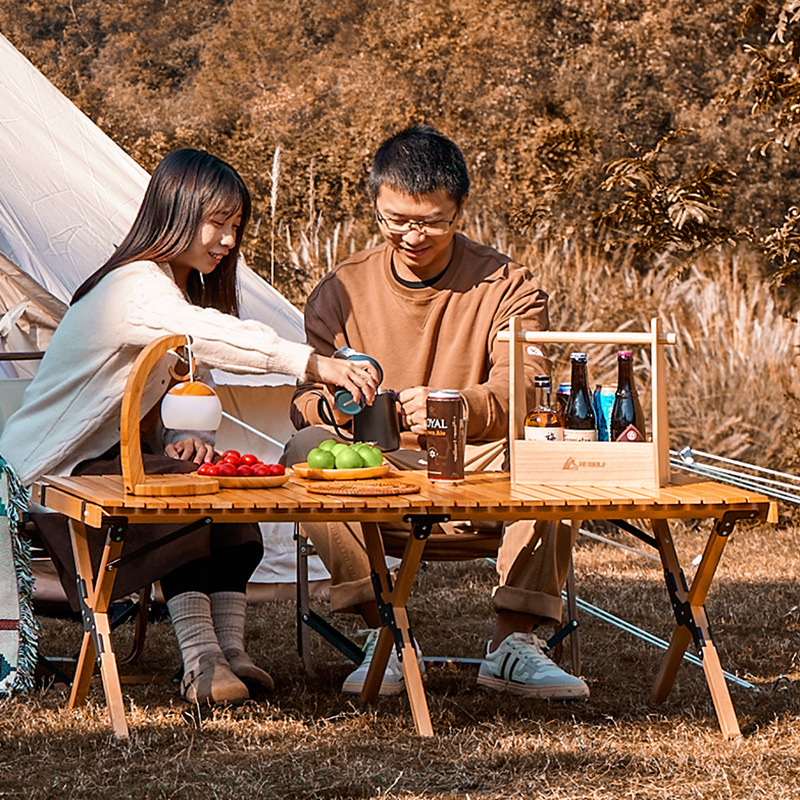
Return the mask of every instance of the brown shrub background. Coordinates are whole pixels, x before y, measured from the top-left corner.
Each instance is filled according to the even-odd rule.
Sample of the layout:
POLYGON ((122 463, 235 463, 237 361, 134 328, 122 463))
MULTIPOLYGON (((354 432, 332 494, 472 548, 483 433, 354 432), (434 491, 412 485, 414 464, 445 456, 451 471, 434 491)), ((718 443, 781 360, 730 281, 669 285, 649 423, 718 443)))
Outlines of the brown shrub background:
MULTIPOLYGON (((648 149, 672 129, 687 128, 661 161, 665 177, 678 181, 704 163, 723 163, 736 173, 735 182, 718 215, 726 224, 757 229, 779 224, 797 189, 796 158, 772 149, 766 159, 747 160, 748 150, 771 120, 751 117, 747 106, 720 102, 728 90, 745 79, 751 66, 743 44, 765 44, 771 29, 768 24, 739 33, 745 1, 693 3, 683 0, 613 0, 588 3, 578 0, 428 0, 421 2, 346 0, 210 0, 202 4, 185 0, 0 0, 0 30, 85 112, 148 170, 172 148, 202 146, 232 162, 245 175, 255 198, 254 221, 244 251, 252 266, 270 275, 272 162, 277 147, 282 152, 274 223, 277 240, 275 283, 299 304, 318 275, 306 259, 290 260, 302 231, 311 239, 315 266, 364 245, 373 232, 362 184, 372 152, 386 135, 411 123, 430 122, 462 145, 473 179, 472 211, 515 240, 591 231, 591 214, 607 209, 615 196, 599 189, 606 161, 648 149), (319 255, 330 243, 335 236, 336 252, 319 255)), ((774 23, 776 6, 767 2, 768 18, 774 23)))

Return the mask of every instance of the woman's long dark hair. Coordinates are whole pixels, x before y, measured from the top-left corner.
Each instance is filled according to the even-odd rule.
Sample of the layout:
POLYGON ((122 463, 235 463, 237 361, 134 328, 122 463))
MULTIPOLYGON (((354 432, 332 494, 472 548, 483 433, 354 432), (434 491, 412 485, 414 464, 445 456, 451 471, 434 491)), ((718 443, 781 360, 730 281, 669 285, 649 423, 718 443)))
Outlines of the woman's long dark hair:
POLYGON ((201 224, 216 214, 227 217, 241 210, 241 223, 237 231, 235 244, 212 272, 202 277, 197 270, 191 270, 188 283, 189 300, 196 305, 213 307, 230 314, 238 315, 238 300, 236 286, 236 265, 243 233, 251 212, 251 202, 247 188, 236 170, 224 161, 204 151, 186 148, 174 151, 166 156, 155 169, 132 227, 111 257, 77 289, 71 300, 73 304, 90 291, 109 272, 137 260, 149 260, 161 263, 168 262, 187 249, 201 224))

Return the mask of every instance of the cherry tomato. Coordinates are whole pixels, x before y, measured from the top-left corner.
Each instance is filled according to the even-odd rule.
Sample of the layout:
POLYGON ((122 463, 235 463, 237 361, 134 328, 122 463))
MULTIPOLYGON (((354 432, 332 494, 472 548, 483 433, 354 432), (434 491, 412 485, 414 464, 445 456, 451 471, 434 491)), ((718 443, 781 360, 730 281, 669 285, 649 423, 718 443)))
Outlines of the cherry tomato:
POLYGON ((234 456, 238 459, 239 458, 241 458, 241 453, 240 455, 239 451, 233 450, 227 450, 222 453, 222 457, 223 459, 229 456, 234 456))
POLYGON ((275 476, 285 475, 285 469, 283 465, 277 464, 269 464, 268 467, 270 475, 275 476))
POLYGON ((252 466, 252 474, 255 476, 259 476, 261 477, 270 475, 270 470, 268 466, 263 464, 264 463, 260 463, 252 466))
POLYGON ((232 476, 236 476, 237 472, 237 467, 229 461, 223 461, 218 465, 217 464, 218 475, 227 477, 232 476))
POLYGON ((224 463, 229 463, 236 467, 241 463, 240 457, 232 455, 227 456, 223 456, 222 461, 224 463))
POLYGON ((252 475, 252 467, 247 464, 240 464, 236 469, 236 475, 246 477, 252 475))
POLYGON ((241 456, 240 463, 252 466, 259 462, 259 459, 254 454, 246 453, 241 456))
POLYGON ((198 475, 210 476, 214 476, 218 474, 218 465, 209 462, 205 462, 198 467, 197 471, 198 475))

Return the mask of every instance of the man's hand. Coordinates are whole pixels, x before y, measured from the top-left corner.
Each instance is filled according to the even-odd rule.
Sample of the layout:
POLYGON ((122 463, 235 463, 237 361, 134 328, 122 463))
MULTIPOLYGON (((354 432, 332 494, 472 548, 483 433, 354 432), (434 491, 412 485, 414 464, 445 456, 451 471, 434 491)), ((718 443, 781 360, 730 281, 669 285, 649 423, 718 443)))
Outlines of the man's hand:
POLYGON ((200 440, 187 437, 173 444, 166 445, 164 454, 171 458, 186 461, 193 461, 198 464, 213 461, 215 453, 213 446, 206 443, 200 440))
POLYGON ((399 393, 398 398, 401 407, 401 411, 403 428, 408 430, 417 435, 421 435, 427 433, 427 397, 434 390, 430 387, 422 386, 407 388, 399 393))

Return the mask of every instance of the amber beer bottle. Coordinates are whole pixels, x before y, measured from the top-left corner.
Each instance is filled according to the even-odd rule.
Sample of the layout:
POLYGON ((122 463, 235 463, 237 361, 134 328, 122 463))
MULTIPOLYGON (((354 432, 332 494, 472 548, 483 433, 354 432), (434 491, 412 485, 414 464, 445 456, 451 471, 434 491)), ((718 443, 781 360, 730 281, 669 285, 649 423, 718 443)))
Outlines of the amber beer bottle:
POLYGON ((526 416, 524 435, 526 440, 549 441, 559 441, 564 439, 564 430, 559 416, 551 403, 551 382, 549 376, 539 376, 534 377, 534 406, 531 412, 526 416))
POLYGON ((571 365, 571 390, 564 416, 564 441, 597 441, 597 429, 591 394, 588 389, 587 368, 587 357, 585 353, 572 353, 570 357, 571 365))
POLYGON ((632 366, 632 354, 628 351, 619 351, 618 356, 618 380, 614 403, 611 414, 610 427, 610 440, 627 442, 644 441, 646 433, 644 416, 635 387, 632 366))

